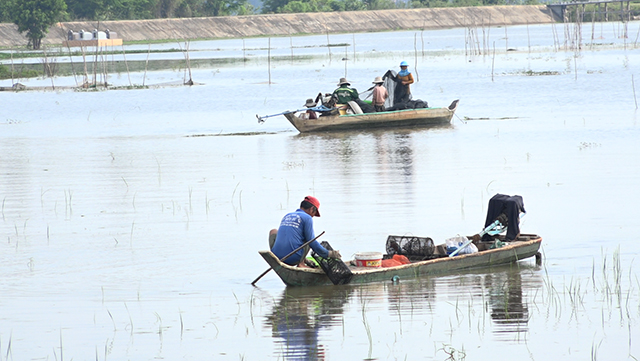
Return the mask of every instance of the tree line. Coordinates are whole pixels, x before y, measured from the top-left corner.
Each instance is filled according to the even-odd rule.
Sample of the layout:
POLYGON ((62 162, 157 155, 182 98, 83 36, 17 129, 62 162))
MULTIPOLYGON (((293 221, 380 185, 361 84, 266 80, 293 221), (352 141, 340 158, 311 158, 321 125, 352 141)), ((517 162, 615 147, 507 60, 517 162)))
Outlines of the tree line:
POLYGON ((134 20, 147 19, 200 17, 278 13, 347 11, 366 10, 375 10, 399 8, 446 7, 522 4, 537 3, 537 0, 264 0, 260 8, 251 5, 248 0, 0 0, 0 22, 13 22, 16 15, 10 10, 18 5, 40 4, 44 11, 60 10, 60 21, 91 20, 134 20))
POLYGON ((375 10, 401 8, 446 7, 524 4, 534 4, 539 0, 263 0, 259 9, 252 5, 247 0, 0 0, 0 22, 15 23, 21 33, 26 33, 30 46, 39 50, 41 41, 46 35, 50 26, 60 21, 88 20, 92 21, 203 17, 279 13, 328 12, 337 11, 375 10))

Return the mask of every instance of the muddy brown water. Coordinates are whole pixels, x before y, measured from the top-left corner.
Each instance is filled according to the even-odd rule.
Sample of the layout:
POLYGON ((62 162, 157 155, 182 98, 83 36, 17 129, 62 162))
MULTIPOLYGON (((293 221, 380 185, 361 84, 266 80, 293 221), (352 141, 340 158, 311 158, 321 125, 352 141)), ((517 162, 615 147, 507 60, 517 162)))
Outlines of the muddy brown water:
MULTIPOLYGON (((583 28, 584 44, 581 51, 557 50, 553 34, 565 34, 562 26, 492 28, 489 43, 496 42, 496 55, 465 56, 465 29, 423 32, 427 53, 414 55, 414 42, 422 33, 405 32, 332 37, 332 42, 357 42, 356 57, 346 63, 347 76, 360 91, 368 88, 375 77, 406 58, 419 76, 412 93, 434 106, 447 106, 454 98, 461 101, 451 126, 425 129, 383 130, 299 135, 281 115, 259 125, 255 117, 299 108, 320 91, 331 91, 345 72, 345 61, 319 47, 310 49, 310 60, 272 63, 270 86, 265 61, 211 69, 192 69, 198 86, 90 92, 36 91, 0 94, 0 197, 2 201, 0 231, 0 360, 150 360, 154 359, 217 360, 394 360, 501 359, 634 360, 640 355, 636 332, 640 314, 640 302, 637 266, 639 224, 640 140, 633 84, 638 82, 639 55, 632 38, 620 38, 621 24, 609 23, 600 29, 583 28), (469 235, 482 230, 488 199, 496 193, 523 195, 527 215, 522 219, 522 231, 543 235, 542 266, 529 259, 513 265, 440 276, 367 285, 287 289, 272 271, 253 287, 249 283, 268 267, 256 251, 266 248, 268 231, 308 193, 319 198, 323 217, 315 219, 315 229, 348 259, 357 252, 383 251, 387 234, 428 236, 439 242, 459 234, 469 235)), ((149 83, 182 80, 183 69, 147 73, 149 83)), ((242 52, 241 42, 199 43, 203 51, 227 46, 229 52, 242 52)), ((324 36, 294 39, 322 45, 324 36)), ((34 86, 50 83, 50 79, 20 80, 34 86)), ((289 53, 289 39, 281 39, 279 52, 289 53)), ((53 79, 57 83, 74 84, 73 77, 53 79)), ((128 83, 127 74, 118 74, 113 80, 128 83)), ((628 33, 636 32, 639 24, 631 22, 628 33)))

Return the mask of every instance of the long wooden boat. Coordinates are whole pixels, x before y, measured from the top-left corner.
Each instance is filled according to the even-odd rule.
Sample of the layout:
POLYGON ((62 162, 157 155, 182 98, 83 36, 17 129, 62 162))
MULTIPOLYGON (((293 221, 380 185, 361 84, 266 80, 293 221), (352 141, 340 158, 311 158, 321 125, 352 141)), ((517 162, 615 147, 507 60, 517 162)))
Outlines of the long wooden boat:
MULTIPOLYGON (((496 265, 512 263, 535 256, 536 262, 540 262, 541 257, 539 250, 542 240, 540 236, 532 234, 520 234, 517 239, 511 242, 505 242, 501 248, 490 249, 493 242, 477 242, 478 252, 476 253, 447 257, 445 244, 435 246, 434 258, 394 267, 377 268, 371 267, 356 267, 354 262, 346 262, 353 274, 350 283, 357 284, 386 281, 390 281, 396 277, 401 280, 439 274, 443 274, 496 265)), ((258 252, 287 286, 306 286, 333 285, 322 269, 293 267, 282 262, 269 250, 258 252)), ((503 240, 502 236, 498 237, 503 240)))
POLYGON ((392 111, 373 113, 321 116, 316 119, 304 119, 297 116, 295 112, 288 112, 283 114, 298 131, 302 133, 309 132, 362 129, 393 127, 416 127, 434 125, 449 124, 457 108, 458 100, 454 100, 448 107, 411 109, 392 111))

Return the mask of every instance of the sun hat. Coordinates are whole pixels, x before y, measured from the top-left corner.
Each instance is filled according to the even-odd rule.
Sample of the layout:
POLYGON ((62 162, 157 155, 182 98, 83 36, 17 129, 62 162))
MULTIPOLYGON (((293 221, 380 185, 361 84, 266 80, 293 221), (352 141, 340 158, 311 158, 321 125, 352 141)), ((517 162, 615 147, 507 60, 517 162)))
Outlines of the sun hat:
POLYGON ((303 106, 310 108, 315 107, 316 105, 316 103, 312 100, 314 99, 309 98, 308 100, 307 98, 305 105, 303 106))
POLYGON ((304 199, 304 201, 306 201, 310 203, 317 208, 317 216, 320 217, 320 214, 319 209, 320 203, 318 199, 312 196, 306 196, 304 199))
POLYGON ((350 82, 346 80, 348 79, 344 78, 340 78, 340 82, 339 80, 338 86, 340 86, 344 84, 350 85, 350 82))
POLYGON ((408 66, 408 63, 406 61, 402 61, 400 64, 401 68, 403 66, 408 66))
POLYGON ((383 83, 385 81, 381 79, 383 78, 379 76, 378 76, 377 76, 372 83, 375 84, 383 83))

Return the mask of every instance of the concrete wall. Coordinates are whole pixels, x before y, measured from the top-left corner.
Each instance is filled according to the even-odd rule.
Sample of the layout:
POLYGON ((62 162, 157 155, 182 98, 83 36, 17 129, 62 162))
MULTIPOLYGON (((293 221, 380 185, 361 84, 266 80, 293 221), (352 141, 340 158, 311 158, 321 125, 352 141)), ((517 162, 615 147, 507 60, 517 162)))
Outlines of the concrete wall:
MULTIPOLYGON (((76 31, 83 29, 87 31, 109 29, 115 31, 125 41, 137 41, 177 39, 228 38, 267 36, 282 36, 301 34, 348 33, 371 32, 398 30, 452 28, 462 27, 533 24, 550 23, 554 21, 546 6, 494 6, 486 7, 408 9, 347 12, 261 15, 199 18, 93 22, 74 22, 60 23, 50 28, 48 36, 43 40, 43 44, 59 44, 66 39, 66 32, 70 29, 76 31)), ((0 46, 14 46, 25 45, 27 41, 24 35, 18 33, 15 24, 0 24, 0 46)))

